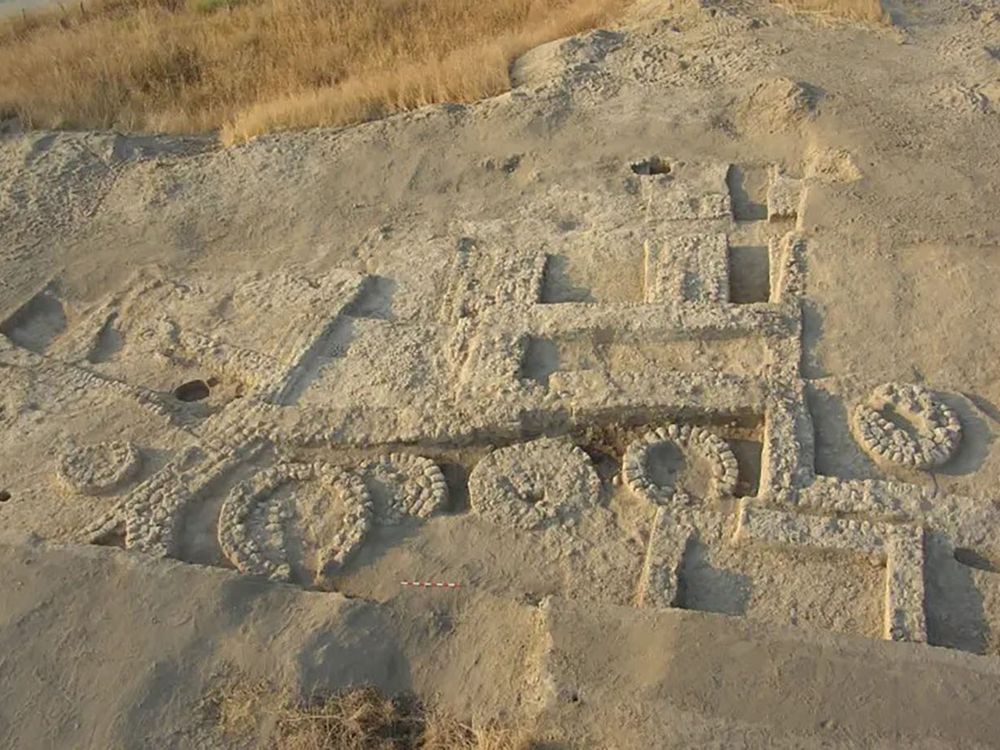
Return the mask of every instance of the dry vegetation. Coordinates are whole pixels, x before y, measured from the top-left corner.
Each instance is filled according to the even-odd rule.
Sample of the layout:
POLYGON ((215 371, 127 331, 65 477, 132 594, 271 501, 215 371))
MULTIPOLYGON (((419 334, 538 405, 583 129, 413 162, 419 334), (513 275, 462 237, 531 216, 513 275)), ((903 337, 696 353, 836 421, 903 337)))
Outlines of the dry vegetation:
POLYGON ((288 700, 264 684, 235 679, 213 695, 210 702, 220 729, 229 737, 280 750, 530 750, 535 745, 523 735, 493 726, 480 727, 467 725, 436 711, 426 712, 414 701, 403 699, 389 699, 372 687, 355 688, 308 703, 288 700))
MULTIPOLYGON (((276 130, 362 122, 433 103, 474 101, 508 90, 510 61, 534 46, 604 24, 621 14, 632 0, 89 0, 0 21, 0 120, 16 115, 27 127, 115 129, 130 132, 199 133, 218 130, 229 144, 276 130)), ((883 21, 886 15, 879 0, 777 0, 791 7, 869 21, 883 21)))
POLYGON ((511 60, 533 46, 604 23, 628 4, 628 0, 93 0, 88 4, 28 15, 0 23, 0 116, 17 116, 29 127, 110 128, 131 131, 186 133, 221 130, 225 142, 240 141, 272 130, 359 122, 437 102, 466 102, 501 93, 509 87, 508 67, 511 60))

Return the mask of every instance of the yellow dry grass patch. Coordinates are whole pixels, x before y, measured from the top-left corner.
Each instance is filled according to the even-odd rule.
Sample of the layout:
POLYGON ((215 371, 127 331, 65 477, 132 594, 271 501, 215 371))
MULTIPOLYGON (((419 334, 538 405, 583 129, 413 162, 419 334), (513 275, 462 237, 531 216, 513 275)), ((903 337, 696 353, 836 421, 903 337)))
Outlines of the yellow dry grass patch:
POLYGON ((525 734, 493 726, 476 726, 464 724, 438 711, 425 712, 414 702, 401 699, 389 699, 372 687, 353 688, 319 700, 306 703, 286 699, 263 683, 250 683, 238 678, 216 692, 210 702, 220 729, 230 737, 253 741, 276 750, 530 750, 535 746, 525 734))
POLYGON ((128 131, 187 133, 221 130, 225 142, 240 141, 272 130, 355 123, 437 102, 469 102, 508 90, 510 61, 534 46, 608 22, 628 4, 628 0, 248 0, 93 0, 89 5, 25 16, 0 23, 0 114, 17 115, 29 127, 113 128, 128 131))

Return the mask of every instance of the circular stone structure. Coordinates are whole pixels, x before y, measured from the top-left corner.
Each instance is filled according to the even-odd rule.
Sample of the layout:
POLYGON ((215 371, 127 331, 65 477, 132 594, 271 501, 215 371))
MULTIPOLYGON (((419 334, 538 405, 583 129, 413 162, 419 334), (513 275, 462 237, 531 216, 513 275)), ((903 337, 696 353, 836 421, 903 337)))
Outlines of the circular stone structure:
POLYGON ((364 479, 380 522, 392 524, 400 522, 405 516, 426 518, 445 508, 449 499, 446 480, 439 466, 429 458, 407 453, 390 453, 367 462, 358 471, 364 479))
POLYGON ((738 477, 738 464, 734 454, 726 442, 712 432, 697 426, 670 424, 648 433, 628 446, 623 459, 622 480, 637 496, 654 504, 661 505, 674 501, 686 503, 691 501, 691 496, 682 488, 656 479, 651 465, 654 459, 653 453, 656 449, 673 447, 687 460, 693 459, 704 462, 710 469, 708 497, 715 498, 733 495, 738 477))
POLYGON ((574 519, 581 511, 597 505, 600 498, 600 480, 589 457, 584 451, 567 440, 545 438, 499 449, 480 460, 471 473, 469 479, 470 502, 473 512, 496 524, 525 529, 537 529, 574 519))
POLYGON ((329 507, 339 500, 341 509, 336 528, 323 544, 316 567, 317 584, 324 573, 343 565, 363 542, 373 523, 373 506, 362 479, 351 472, 322 463, 308 464, 283 463, 262 472, 235 487, 224 502, 220 513, 218 535, 221 548, 232 564, 245 574, 286 582, 292 580, 292 568, 288 559, 286 534, 288 525, 295 515, 291 508, 275 500, 274 495, 282 485, 292 482, 319 482, 330 500, 329 507))
POLYGON ((89 495, 96 495, 111 491, 135 475, 141 463, 141 457, 134 445, 126 441, 110 441, 74 448, 65 453, 59 461, 58 474, 63 481, 74 490, 89 495))
POLYGON ((857 441, 868 454, 878 462, 909 469, 928 470, 941 465, 951 459, 959 447, 962 436, 962 425, 955 411, 922 386, 913 384, 886 383, 873 390, 868 399, 855 408, 852 420, 852 430, 857 441), (888 411, 906 422, 906 427, 886 417, 888 411))

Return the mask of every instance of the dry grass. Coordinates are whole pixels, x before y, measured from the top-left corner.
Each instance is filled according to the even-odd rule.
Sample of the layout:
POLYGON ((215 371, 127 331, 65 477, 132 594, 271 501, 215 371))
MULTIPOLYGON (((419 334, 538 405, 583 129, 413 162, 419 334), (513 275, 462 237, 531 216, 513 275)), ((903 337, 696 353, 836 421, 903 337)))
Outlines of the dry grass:
POLYGON ((221 130, 225 142, 243 140, 271 130, 355 123, 437 102, 469 102, 509 89, 508 67, 513 58, 541 43, 603 24, 627 5, 629 0, 92 0, 89 4, 0 21, 0 114, 15 115, 32 127, 112 128, 128 131, 185 133, 221 130))
POLYGON ((878 23, 888 22, 888 14, 880 0, 780 0, 784 4, 797 9, 811 11, 818 11, 841 17, 878 23))
POLYGON ((212 702, 220 729, 230 737, 264 743, 275 750, 530 750, 534 745, 524 734, 493 726, 475 726, 464 724, 438 711, 425 712, 415 701, 387 698, 372 687, 355 688, 308 703, 286 700, 265 685, 235 679, 213 695, 212 702))

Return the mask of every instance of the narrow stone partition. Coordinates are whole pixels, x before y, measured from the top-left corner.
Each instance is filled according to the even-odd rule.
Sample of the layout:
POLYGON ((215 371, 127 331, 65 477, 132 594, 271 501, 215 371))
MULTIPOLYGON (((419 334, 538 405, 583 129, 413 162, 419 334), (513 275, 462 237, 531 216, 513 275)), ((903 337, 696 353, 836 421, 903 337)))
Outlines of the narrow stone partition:
POLYGON ((804 189, 802 181, 791 177, 783 173, 779 167, 772 166, 769 173, 769 183, 767 193, 767 219, 771 222, 786 220, 795 220, 800 212, 800 205, 803 199, 804 189))
POLYGON ((680 582, 679 577, 685 549, 695 533, 694 527, 685 522, 679 522, 667 507, 662 506, 657 509, 650 533, 636 597, 636 606, 662 609, 675 606, 680 582))

